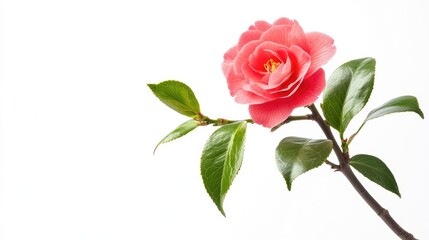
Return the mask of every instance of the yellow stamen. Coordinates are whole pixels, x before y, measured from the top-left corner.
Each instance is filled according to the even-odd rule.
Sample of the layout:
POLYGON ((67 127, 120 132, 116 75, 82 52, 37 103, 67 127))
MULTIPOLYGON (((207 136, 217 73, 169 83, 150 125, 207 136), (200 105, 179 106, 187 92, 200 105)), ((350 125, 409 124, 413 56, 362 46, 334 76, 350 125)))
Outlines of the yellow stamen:
POLYGON ((280 62, 276 62, 272 59, 270 59, 264 64, 264 68, 265 68, 267 72, 271 73, 275 72, 280 64, 280 62))

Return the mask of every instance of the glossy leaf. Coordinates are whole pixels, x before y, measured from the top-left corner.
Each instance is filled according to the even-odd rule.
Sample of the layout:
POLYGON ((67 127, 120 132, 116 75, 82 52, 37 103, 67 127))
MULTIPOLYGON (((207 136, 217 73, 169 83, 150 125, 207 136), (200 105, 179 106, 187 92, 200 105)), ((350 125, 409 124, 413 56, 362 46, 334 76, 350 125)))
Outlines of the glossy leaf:
POLYGON ((201 173, 206 190, 218 208, 221 213, 225 216, 225 213, 223 209, 223 202, 227 192, 239 170, 241 166, 243 157, 245 136, 247 123, 245 122, 238 122, 236 123, 228 124, 221 127, 210 136, 204 147, 201 159, 201 173))
POLYGON ((352 135, 349 139, 349 144, 360 131, 366 123, 367 121, 384 116, 385 115, 393 113, 406 112, 414 112, 418 114, 422 118, 424 118, 424 115, 419 106, 417 99, 413 96, 403 96, 393 99, 374 109, 368 114, 366 118, 357 131, 357 132, 352 135))
POLYGON ((148 84, 148 86, 157 97, 166 105, 179 113, 192 118, 198 117, 198 115, 200 112, 200 107, 198 102, 191 88, 185 84, 179 81, 173 80, 169 80, 156 84, 148 84))
POLYGON ((328 122, 331 126, 339 131, 342 136, 352 118, 358 113, 359 113, 366 104, 371 94, 374 85, 375 65, 375 59, 371 58, 364 58, 362 59, 353 60, 342 65, 334 71, 332 75, 329 79, 323 95, 323 112, 328 122))
POLYGON ((323 164, 331 152, 332 148, 332 142, 329 140, 318 140, 295 137, 285 137, 279 144, 276 149, 276 160, 278 168, 285 180, 288 188, 290 191, 293 180, 300 175, 323 164))
POLYGON ((424 115, 419 106, 417 99, 413 96, 403 96, 396 98, 389 101, 385 103, 379 107, 375 109, 370 112, 365 120, 365 122, 385 115, 393 113, 406 112, 414 112, 418 114, 423 120, 424 116, 424 115))
POLYGON ((166 136, 157 144, 154 150, 154 154, 160 144, 166 143, 172 141, 185 135, 193 130, 199 126, 200 126, 200 123, 197 121, 192 119, 190 120, 189 120, 180 125, 166 136))
POLYGON ((401 197, 396 181, 392 173, 382 160, 374 156, 362 154, 356 155, 351 158, 349 164, 354 168, 370 180, 376 183, 387 190, 398 195, 400 197, 401 197))

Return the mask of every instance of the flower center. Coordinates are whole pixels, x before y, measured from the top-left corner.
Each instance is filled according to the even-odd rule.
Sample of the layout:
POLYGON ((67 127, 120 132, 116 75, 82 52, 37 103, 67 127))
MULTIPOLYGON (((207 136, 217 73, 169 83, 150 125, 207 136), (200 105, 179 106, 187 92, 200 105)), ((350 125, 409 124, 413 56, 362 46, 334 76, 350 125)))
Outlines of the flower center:
POLYGON ((272 73, 275 72, 280 64, 280 62, 277 62, 272 59, 269 59, 264 65, 264 67, 268 73, 272 73))

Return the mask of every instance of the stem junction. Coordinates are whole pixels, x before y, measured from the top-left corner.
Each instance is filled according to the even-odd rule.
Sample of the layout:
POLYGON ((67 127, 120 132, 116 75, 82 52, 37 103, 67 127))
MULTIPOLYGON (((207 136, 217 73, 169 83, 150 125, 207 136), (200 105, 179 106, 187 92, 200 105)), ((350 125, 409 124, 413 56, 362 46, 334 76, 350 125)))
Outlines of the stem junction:
POLYGON ((415 240, 416 238, 410 233, 405 230, 392 218, 387 209, 383 208, 370 194, 361 183, 353 172, 349 164, 349 159, 348 147, 342 150, 338 144, 334 136, 328 123, 322 118, 314 104, 307 106, 312 113, 311 119, 317 122, 327 138, 332 141, 333 145, 333 149, 336 155, 339 162, 339 166, 328 161, 324 162, 337 170, 343 173, 355 189, 359 194, 365 201, 386 224, 400 239, 407 240, 415 240))

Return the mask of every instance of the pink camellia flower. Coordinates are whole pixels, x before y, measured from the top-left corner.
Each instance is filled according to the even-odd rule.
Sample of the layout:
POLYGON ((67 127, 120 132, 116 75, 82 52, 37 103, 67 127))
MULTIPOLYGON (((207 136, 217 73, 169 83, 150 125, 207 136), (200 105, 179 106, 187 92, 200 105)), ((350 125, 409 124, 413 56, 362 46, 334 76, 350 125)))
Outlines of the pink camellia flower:
POLYGON ((259 20, 241 35, 237 45, 228 50, 225 54, 222 69, 226 77, 230 93, 238 103, 249 104, 249 111, 254 122, 270 128, 276 126, 289 117, 293 109, 314 103, 325 87, 325 75, 321 66, 328 62, 335 53, 336 49, 333 44, 334 40, 325 34, 317 32, 311 32, 305 33, 297 21, 281 18, 272 24, 259 20))

